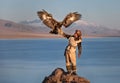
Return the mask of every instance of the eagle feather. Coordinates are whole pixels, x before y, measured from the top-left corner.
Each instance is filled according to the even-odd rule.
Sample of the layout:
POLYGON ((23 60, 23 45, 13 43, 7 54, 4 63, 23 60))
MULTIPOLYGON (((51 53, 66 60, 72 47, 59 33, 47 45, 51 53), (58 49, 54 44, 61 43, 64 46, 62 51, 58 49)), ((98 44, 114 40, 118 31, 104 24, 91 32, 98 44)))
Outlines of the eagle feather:
POLYGON ((39 17, 43 22, 45 25, 52 29, 53 30, 49 32, 55 34, 61 34, 62 32, 62 31, 61 27, 64 26, 65 28, 69 27, 72 23, 80 19, 81 18, 81 14, 80 14, 76 12, 70 13, 66 16, 62 22, 59 22, 55 20, 52 16, 53 15, 44 10, 41 11, 38 11, 37 13, 39 17))

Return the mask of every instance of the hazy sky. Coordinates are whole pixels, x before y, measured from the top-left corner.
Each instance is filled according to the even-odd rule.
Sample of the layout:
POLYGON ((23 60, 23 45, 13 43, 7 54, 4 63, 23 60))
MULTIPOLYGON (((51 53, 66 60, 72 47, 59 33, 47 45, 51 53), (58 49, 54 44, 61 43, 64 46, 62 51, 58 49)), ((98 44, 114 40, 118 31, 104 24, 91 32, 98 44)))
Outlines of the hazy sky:
POLYGON ((59 21, 63 20, 63 19, 69 12, 73 12, 76 11, 82 14, 82 20, 84 20, 88 22, 94 23, 106 26, 106 27, 120 29, 120 0, 0 0, 0 19, 11 20, 15 22, 23 21, 24 20, 31 20, 38 19, 37 13, 36 12, 40 10, 44 9, 52 14, 54 18, 58 20, 59 21))

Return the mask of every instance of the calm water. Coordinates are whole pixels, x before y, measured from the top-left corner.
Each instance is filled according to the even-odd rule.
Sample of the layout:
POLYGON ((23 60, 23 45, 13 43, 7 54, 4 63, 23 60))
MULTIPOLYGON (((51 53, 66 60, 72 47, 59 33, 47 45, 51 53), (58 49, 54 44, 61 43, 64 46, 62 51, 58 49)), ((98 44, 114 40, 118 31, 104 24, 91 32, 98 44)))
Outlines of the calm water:
MULTIPOLYGON (((19 40, 0 40, 0 83, 41 83, 45 76, 48 76, 55 68, 60 67, 65 69, 65 63, 63 54, 64 52, 65 47, 67 44, 67 40, 65 39, 23 39, 19 40)), ((77 59, 77 71, 79 75, 88 79, 92 82, 90 83, 120 83, 120 38, 116 37, 117 38, 85 38, 83 39, 82 48, 83 48, 81 58, 79 59, 77 59)))

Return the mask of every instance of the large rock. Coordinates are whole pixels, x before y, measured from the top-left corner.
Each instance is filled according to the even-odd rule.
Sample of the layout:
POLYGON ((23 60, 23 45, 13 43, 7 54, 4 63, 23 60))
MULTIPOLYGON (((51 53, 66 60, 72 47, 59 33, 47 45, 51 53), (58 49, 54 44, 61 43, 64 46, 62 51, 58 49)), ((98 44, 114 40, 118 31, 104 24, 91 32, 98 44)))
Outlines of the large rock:
POLYGON ((69 74, 66 72, 61 68, 58 68, 56 69, 51 73, 52 74, 47 77, 45 77, 42 83, 90 83, 90 81, 84 78, 77 75, 73 75, 69 74))

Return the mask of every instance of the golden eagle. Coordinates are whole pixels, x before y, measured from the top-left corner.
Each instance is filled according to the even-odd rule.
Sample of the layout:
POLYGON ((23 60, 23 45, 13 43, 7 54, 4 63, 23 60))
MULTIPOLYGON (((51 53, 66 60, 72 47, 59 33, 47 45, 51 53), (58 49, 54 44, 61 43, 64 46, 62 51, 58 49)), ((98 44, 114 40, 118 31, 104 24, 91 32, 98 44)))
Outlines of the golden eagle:
POLYGON ((59 22, 54 19, 51 14, 44 10, 40 11, 37 12, 37 13, 39 17, 43 22, 45 25, 52 29, 52 31, 50 31, 50 33, 55 34, 62 34, 63 33, 61 28, 62 26, 62 25, 66 28, 72 24, 74 22, 80 19, 81 18, 81 14, 80 14, 76 12, 70 13, 64 18, 62 22, 59 22))

